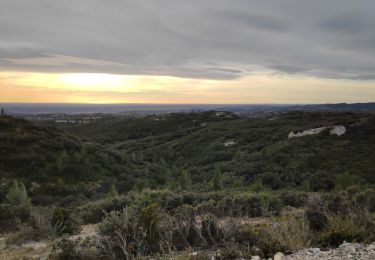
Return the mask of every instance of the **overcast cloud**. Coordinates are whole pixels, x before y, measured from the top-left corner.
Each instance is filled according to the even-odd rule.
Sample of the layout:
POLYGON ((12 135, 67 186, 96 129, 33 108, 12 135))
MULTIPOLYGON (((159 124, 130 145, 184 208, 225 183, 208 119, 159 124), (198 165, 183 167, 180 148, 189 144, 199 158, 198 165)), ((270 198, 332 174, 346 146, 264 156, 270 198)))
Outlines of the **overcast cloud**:
POLYGON ((375 0, 187 0, 66 0, 62 1, 42 0, 0 0, 0 70, 40 71, 45 72, 95 72, 121 74, 164 75, 191 78, 224 79, 233 79, 259 71, 272 73, 299 74, 323 78, 366 80, 375 80, 375 0))

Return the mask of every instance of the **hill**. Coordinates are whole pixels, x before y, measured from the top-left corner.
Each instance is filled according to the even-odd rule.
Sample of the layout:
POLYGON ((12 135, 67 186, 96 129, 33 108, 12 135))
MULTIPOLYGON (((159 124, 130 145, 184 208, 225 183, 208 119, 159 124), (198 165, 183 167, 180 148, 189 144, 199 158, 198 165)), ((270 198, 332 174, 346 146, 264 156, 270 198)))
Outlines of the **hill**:
POLYGON ((250 185, 260 178, 264 184, 274 189, 289 187, 297 187, 308 182, 311 190, 333 190, 336 176, 346 172, 359 177, 359 181, 375 183, 373 162, 375 158, 375 115, 366 113, 334 112, 297 112, 275 113, 259 118, 237 117, 230 113, 223 116, 214 112, 194 113, 162 115, 128 119, 108 118, 97 121, 90 125, 68 126, 67 130, 89 140, 100 142, 131 157, 150 164, 158 165, 159 169, 151 175, 159 177, 148 181, 160 185, 177 179, 182 169, 188 170, 196 187, 204 188, 211 182, 216 168, 220 167, 223 173, 223 180, 227 187, 245 186, 250 185), (313 128, 334 126, 335 125, 344 125, 348 131, 342 136, 331 136, 327 130, 318 135, 292 139, 288 138, 289 133, 313 128))
POLYGON ((128 189, 132 187, 133 180, 131 174, 134 174, 135 165, 120 152, 106 148, 102 145, 94 142, 86 142, 81 139, 56 128, 39 125, 35 123, 21 119, 5 116, 0 117, 0 173, 3 183, 1 189, 6 190, 7 185, 3 185, 15 179, 24 181, 31 191, 31 195, 39 195, 44 197, 60 195, 62 197, 66 195, 79 194, 83 194, 89 190, 96 189, 100 190, 101 184, 109 182, 115 178, 117 182, 124 183, 123 189, 128 189), (87 184, 92 182, 91 186, 87 184))
POLYGON ((135 184, 153 188, 175 185, 183 169, 188 171, 194 188, 199 189, 211 188, 215 173, 219 168, 223 175, 223 183, 227 188, 246 187, 258 181, 273 189, 278 189, 308 185, 310 190, 332 190, 335 185, 336 177, 345 173, 356 177, 356 182, 375 183, 373 162, 375 158, 375 115, 367 113, 331 112, 297 112, 273 113, 261 118, 240 117, 228 112, 211 111, 198 113, 176 113, 135 118, 121 118, 109 116, 89 124, 80 125, 58 124, 54 127, 11 117, 0 117, 0 146, 1 150, 0 167, 1 176, 6 179, 19 178, 26 181, 29 186, 33 183, 68 183, 76 185, 80 183, 92 183, 92 188, 104 191, 114 184, 120 192, 131 190, 135 184), (333 136, 329 134, 329 128, 315 135, 289 139, 289 133, 330 126, 341 125, 347 127, 343 136, 333 136))
POLYGON ((38 254, 49 255, 54 259, 120 259, 130 256, 158 256, 167 254, 168 258, 189 255, 192 249, 227 259, 246 258, 257 255, 267 258, 279 251, 285 253, 310 254, 300 250, 311 247, 332 248, 344 242, 366 242, 374 240, 375 184, 375 115, 370 113, 326 112, 298 112, 270 113, 258 118, 240 116, 221 111, 158 115, 137 118, 126 118, 110 115, 86 124, 33 122, 6 116, 0 117, 0 174, 2 181, 0 188, 0 239, 3 248, 8 247, 2 256, 8 252, 19 256, 32 251, 26 247, 30 244, 44 245, 38 254), (124 240, 135 246, 124 252, 124 240))

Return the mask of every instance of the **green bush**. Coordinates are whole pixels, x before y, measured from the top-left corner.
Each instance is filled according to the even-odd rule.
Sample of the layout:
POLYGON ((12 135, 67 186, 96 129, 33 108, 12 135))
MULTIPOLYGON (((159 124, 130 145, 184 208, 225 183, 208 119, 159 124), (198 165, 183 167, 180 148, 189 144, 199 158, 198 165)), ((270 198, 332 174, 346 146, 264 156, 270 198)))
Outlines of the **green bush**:
POLYGON ((57 235, 70 234, 78 233, 79 229, 78 221, 72 217, 70 212, 66 209, 62 208, 55 208, 53 211, 51 221, 51 225, 56 231, 57 235))
POLYGON ((131 198, 121 196, 110 199, 106 198, 95 201, 89 202, 77 208, 74 213, 78 218, 82 219, 83 223, 88 224, 93 224, 98 223, 102 220, 106 213, 113 211, 117 211, 121 210, 125 207, 130 204, 131 198))
POLYGON ((29 201, 26 189, 24 184, 21 182, 14 181, 9 190, 9 191, 6 196, 5 199, 6 202, 13 206, 18 206, 20 205, 29 203, 29 201))
POLYGON ((131 208, 125 208, 121 211, 114 211, 105 214, 103 221, 98 225, 99 233, 102 238, 103 244, 107 244, 114 248, 116 256, 120 257, 124 257, 128 259, 132 256, 142 256, 155 253, 164 253, 169 251, 171 245, 172 231, 172 226, 167 215, 162 217, 157 205, 153 204, 145 208, 138 212, 131 208))
POLYGON ((24 204, 16 206, 4 205, 0 205, 0 230, 3 232, 12 232, 17 230, 18 225, 22 223, 26 223, 29 220, 30 216, 31 206, 28 202, 27 204, 24 204))
POLYGON ((348 242, 361 242, 365 241, 369 234, 368 228, 367 224, 360 221, 354 216, 348 216, 344 217, 335 215, 337 216, 329 216, 327 228, 322 231, 319 238, 319 242, 324 246, 329 246, 336 247, 345 241, 348 242))

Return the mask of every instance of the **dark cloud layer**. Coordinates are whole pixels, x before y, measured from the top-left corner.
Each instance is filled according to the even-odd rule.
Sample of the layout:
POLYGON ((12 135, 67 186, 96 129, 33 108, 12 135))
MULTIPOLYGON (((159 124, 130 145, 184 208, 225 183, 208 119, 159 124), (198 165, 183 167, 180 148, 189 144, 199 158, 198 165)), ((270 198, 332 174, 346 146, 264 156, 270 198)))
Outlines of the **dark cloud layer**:
POLYGON ((167 0, 70 0, 61 1, 41 0, 0 0, 0 70, 19 70, 65 72, 100 72, 122 74, 135 74, 164 75, 194 78, 232 79, 257 71, 268 71, 289 74, 302 74, 325 78, 375 80, 375 0, 316 0, 312 1, 290 0, 191 0, 187 1, 167 0))

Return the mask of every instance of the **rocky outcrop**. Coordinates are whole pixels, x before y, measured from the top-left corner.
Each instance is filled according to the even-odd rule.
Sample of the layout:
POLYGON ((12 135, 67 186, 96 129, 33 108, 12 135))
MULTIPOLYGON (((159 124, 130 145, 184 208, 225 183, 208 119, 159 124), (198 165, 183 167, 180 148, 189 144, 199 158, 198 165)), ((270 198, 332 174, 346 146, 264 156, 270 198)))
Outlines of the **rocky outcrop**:
POLYGON ((340 136, 346 133, 346 127, 344 126, 333 126, 335 127, 331 128, 330 133, 331 135, 335 135, 340 136))
POLYGON ((290 132, 288 136, 289 140, 291 138, 302 137, 311 135, 315 135, 319 134, 328 129, 330 130, 330 135, 335 135, 340 136, 346 133, 346 128, 345 126, 337 125, 338 126, 322 127, 318 128, 310 129, 300 132, 290 132))
POLYGON ((233 146, 237 144, 237 142, 233 140, 228 140, 226 141, 222 144, 226 147, 228 147, 233 146))

